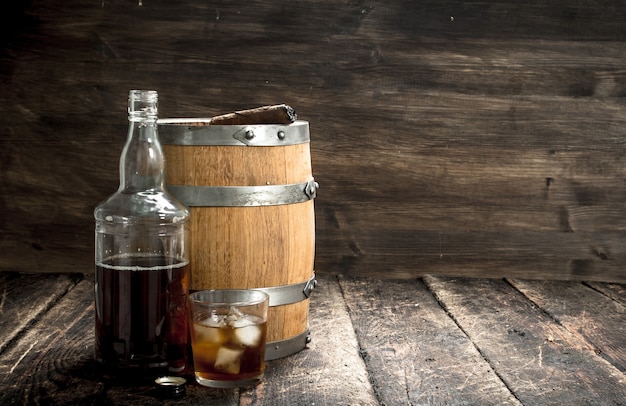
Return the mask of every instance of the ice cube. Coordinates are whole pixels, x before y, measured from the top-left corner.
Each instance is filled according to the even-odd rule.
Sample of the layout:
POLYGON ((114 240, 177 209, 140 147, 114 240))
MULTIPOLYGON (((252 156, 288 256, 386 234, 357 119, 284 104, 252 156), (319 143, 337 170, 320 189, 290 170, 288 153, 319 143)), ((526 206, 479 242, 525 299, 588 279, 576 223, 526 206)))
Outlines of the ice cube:
POLYGON ((208 326, 210 325, 196 323, 193 328, 194 332, 194 336, 195 342, 200 343, 222 344, 226 339, 223 334, 219 328, 208 326))
POLYGON ((262 333, 261 329, 258 325, 252 324, 247 326, 235 329, 235 337, 238 343, 246 347, 251 347, 258 346, 261 338, 262 333))
POLYGON ((228 326, 235 329, 244 327, 255 324, 254 320, 253 320, 248 316, 244 314, 242 314, 242 315, 235 319, 231 319, 227 321, 228 326))
POLYGON ((212 312, 210 316, 199 321, 197 323, 210 327, 215 327, 220 328, 226 326, 226 316, 222 314, 218 314, 214 312, 212 312))
POLYGON ((223 333, 220 332, 220 328, 226 326, 225 316, 213 313, 211 315, 203 319, 194 322, 194 337, 196 342, 220 344, 227 340, 223 333))
POLYGON ((223 347, 218 350, 218 351, 214 367, 217 370, 231 374, 238 374, 240 370, 241 359, 245 350, 232 349, 223 347))
POLYGON ((232 323, 236 323, 239 320, 245 317, 245 314, 240 311, 237 307, 232 306, 229 308, 229 312, 226 318, 226 322, 227 322, 229 326, 234 327, 232 323))

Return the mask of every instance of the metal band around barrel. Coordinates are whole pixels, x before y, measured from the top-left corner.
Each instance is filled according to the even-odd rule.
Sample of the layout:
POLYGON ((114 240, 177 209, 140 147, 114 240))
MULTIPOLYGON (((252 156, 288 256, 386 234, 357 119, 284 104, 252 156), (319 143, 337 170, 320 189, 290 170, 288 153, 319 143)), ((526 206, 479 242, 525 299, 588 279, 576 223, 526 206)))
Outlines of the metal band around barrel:
POLYGON ((269 307, 293 304, 305 300, 310 297, 311 293, 317 285, 317 281, 315 277, 315 273, 314 272, 308 281, 301 283, 274 287, 254 288, 254 290, 259 290, 265 292, 270 296, 269 301, 269 307))
POLYGON ((296 184, 280 185, 248 186, 192 186, 168 185, 168 190, 181 201, 190 207, 230 207, 263 206, 281 205, 305 202, 316 197, 316 192, 319 185, 312 179, 306 182, 296 184))
POLYGON ((284 146, 307 143, 310 141, 308 122, 300 120, 288 125, 269 124, 249 125, 209 125, 209 119, 191 118, 166 119, 158 119, 160 143, 167 145, 203 146, 284 146))
POLYGON ((304 349, 311 340, 310 332, 307 328, 303 333, 288 339, 266 343, 265 361, 269 361, 285 357, 296 353, 304 349))

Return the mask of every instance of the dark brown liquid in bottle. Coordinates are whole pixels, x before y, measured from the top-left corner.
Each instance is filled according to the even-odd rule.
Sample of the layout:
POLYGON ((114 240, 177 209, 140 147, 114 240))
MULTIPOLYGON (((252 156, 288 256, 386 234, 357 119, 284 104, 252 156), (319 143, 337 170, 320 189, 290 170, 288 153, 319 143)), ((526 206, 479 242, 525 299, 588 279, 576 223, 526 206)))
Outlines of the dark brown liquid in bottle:
POLYGON ((186 313, 186 299, 188 292, 188 263, 182 263, 173 258, 161 256, 148 257, 122 256, 109 259, 104 263, 96 264, 96 359, 106 368, 120 372, 141 369, 143 374, 155 375, 166 372, 171 373, 182 372, 187 365, 188 351, 188 331, 186 313))

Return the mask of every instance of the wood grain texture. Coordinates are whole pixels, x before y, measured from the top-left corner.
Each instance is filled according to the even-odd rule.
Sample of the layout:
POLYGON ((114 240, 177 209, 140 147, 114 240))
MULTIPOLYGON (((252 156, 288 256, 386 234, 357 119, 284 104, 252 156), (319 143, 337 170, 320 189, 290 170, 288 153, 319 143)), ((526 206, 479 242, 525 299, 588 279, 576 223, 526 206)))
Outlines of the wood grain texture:
POLYGON ((398 280, 319 275, 319 286, 311 297, 310 325, 312 341, 305 350, 286 358, 268 362, 264 382, 249 388, 224 390, 201 387, 188 374, 187 395, 182 399, 163 399, 150 380, 116 380, 100 374, 93 362, 93 278, 74 275, 70 287, 60 282, 57 275, 11 274, 8 286, 16 287, 2 308, 6 315, 18 314, 27 299, 32 299, 32 289, 47 281, 50 295, 57 298, 45 312, 31 309, 32 321, 26 326, 14 323, 2 324, 12 338, 0 352, 0 404, 109 405, 259 405, 271 406, 427 404, 431 405, 506 404, 541 405, 564 404, 621 405, 626 394, 626 376, 616 357, 611 358, 603 353, 609 346, 622 347, 620 329, 607 333, 620 320, 624 324, 623 308, 606 303, 622 303, 624 285, 590 282, 546 282, 427 277, 422 280, 398 280), (584 314, 584 327, 571 321, 581 319, 584 314))
MULTIPOLYGON (((318 290, 313 297, 311 328, 313 341, 308 348, 288 358, 268 362, 264 382, 256 387, 239 389, 211 389, 195 384, 192 376, 187 376, 188 382, 185 398, 177 400, 163 399, 150 382, 113 380, 100 376, 93 362, 93 281, 88 277, 71 288, 50 284, 48 289, 60 297, 46 314, 38 314, 37 319, 26 329, 16 325, 3 324, 9 330, 24 333, 0 354, 0 403, 4 405, 19 404, 91 405, 104 404, 127 405, 302 405, 378 405, 371 387, 363 361, 360 356, 355 334, 336 278, 321 277, 318 290)), ((32 298, 25 286, 37 286, 42 277, 22 275, 13 279, 21 281, 22 288, 13 296, 32 298)), ((21 309, 22 301, 6 301, 6 310, 10 315, 21 309)), ((55 275, 44 275, 49 281, 55 275)))
POLYGON ((588 282, 587 284, 594 289, 602 293, 608 297, 622 305, 626 305, 626 287, 623 285, 612 283, 606 283, 588 282))
POLYGON ((160 92, 160 117, 207 117, 266 104, 289 103, 301 119, 311 122, 311 155, 313 174, 322 186, 315 203, 317 234, 316 270, 323 273, 413 278, 427 273, 543 279, 578 279, 625 282, 626 225, 624 221, 626 117, 623 113, 626 82, 624 67, 626 12, 621 1, 460 1, 257 1, 164 1, 71 3, 54 0, 3 4, 4 25, 0 47, 0 230, 1 270, 87 272, 93 265, 92 208, 117 188, 117 164, 126 132, 126 93, 133 88, 154 88, 160 92))
POLYGON ((319 405, 337 406, 342 405, 360 405, 367 406, 380 404, 373 391, 348 310, 345 304, 341 288, 334 277, 322 277, 311 299, 311 313, 310 318, 311 342, 306 349, 289 357, 268 363, 264 382, 254 390, 242 393, 241 405, 266 404, 290 406, 319 405))
MULTIPOLYGON (((430 276, 425 278, 425 282, 450 315, 471 340, 486 360, 515 396, 524 404, 582 404, 621 405, 626 395, 626 377, 619 369, 596 354, 594 346, 580 338, 580 334, 559 324, 540 307, 529 300, 504 280, 473 280, 430 276)), ((572 298, 577 303, 574 312, 584 309, 585 303, 572 298)))
POLYGON ((452 405, 470 404, 493 405, 516 405, 520 404, 473 345, 471 340, 454 324, 421 281, 385 281, 370 279, 339 278, 357 335, 362 354, 372 380, 373 387, 381 404, 388 405, 413 404, 452 405))
MULTIPOLYGON (((313 275, 315 247, 315 224, 313 200, 281 205, 246 207, 191 207, 190 290, 237 288, 271 288, 307 282, 313 275)), ((312 177, 309 143, 294 145, 269 147, 227 146, 193 146, 163 145, 169 185, 194 187, 287 185, 308 182, 312 177)), ((305 332, 307 328, 309 301, 305 300, 297 303, 270 307, 268 315, 268 342, 280 341, 294 337, 305 332)))
POLYGON ((0 354, 31 325, 55 304, 65 293, 73 288, 77 281, 77 277, 70 274, 39 274, 28 277, 28 286, 24 287, 25 276, 15 273, 0 273, 0 354))
POLYGON ((595 290, 586 285, 554 281, 542 281, 512 280, 512 285, 545 311, 560 324, 583 341, 587 343, 601 356, 605 358, 622 372, 626 374, 626 350, 624 346, 626 339, 626 308, 625 304, 606 296, 602 291, 595 290))
MULTIPOLYGON (((52 403, 60 405, 83 404, 96 404, 103 387, 102 382, 97 381, 93 371, 93 285, 93 281, 82 281, 74 287, 48 312, 29 328, 16 344, 10 347, 3 356, 0 365, 0 385, 4 388, 0 393, 0 404, 48 404, 52 403)), ((29 297, 23 286, 19 293, 29 297)), ((56 289, 54 293, 63 293, 56 289)), ((22 282, 29 281, 23 277, 22 282)))
MULTIPOLYGON (((312 276, 315 246, 315 226, 313 201, 272 206, 248 207, 192 207, 191 231, 192 237, 191 260, 191 289, 242 288, 279 286, 305 282, 312 276)), ((180 186, 250 186, 283 185, 307 182, 312 178, 309 144, 299 144, 284 147, 190 146, 164 145, 164 152, 167 158, 168 184, 180 186)))

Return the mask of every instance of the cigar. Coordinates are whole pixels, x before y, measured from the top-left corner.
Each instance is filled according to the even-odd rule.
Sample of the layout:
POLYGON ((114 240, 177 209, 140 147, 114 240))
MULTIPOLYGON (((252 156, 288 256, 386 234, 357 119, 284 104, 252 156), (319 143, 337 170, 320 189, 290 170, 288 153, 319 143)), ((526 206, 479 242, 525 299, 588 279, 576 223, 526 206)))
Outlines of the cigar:
POLYGON ((291 124, 298 118, 293 107, 283 104, 276 105, 264 106, 252 109, 243 110, 221 115, 215 116, 211 118, 208 124, 213 125, 241 125, 264 124, 291 124))

